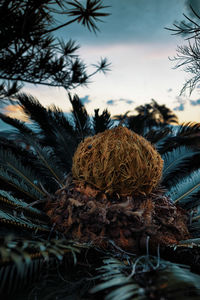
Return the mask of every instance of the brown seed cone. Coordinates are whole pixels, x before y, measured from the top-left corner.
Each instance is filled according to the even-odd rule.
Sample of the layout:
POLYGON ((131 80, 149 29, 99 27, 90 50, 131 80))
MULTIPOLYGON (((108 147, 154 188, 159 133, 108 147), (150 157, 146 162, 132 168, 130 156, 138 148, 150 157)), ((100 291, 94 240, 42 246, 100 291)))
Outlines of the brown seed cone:
POLYGON ((111 195, 115 193, 125 196, 134 194, 135 195, 148 195, 158 184, 162 175, 163 161, 160 155, 146 139, 133 132, 125 127, 120 126, 112 129, 107 130, 92 137, 88 137, 81 143, 79 145, 74 155, 73 160, 72 172, 76 183, 86 183, 98 189, 111 195))
POLYGON ((109 198, 103 193, 98 190, 94 189, 87 185, 79 185, 68 188, 64 188, 56 192, 56 197, 54 201, 49 200, 46 207, 47 213, 50 218, 52 223, 56 224, 56 229, 64 233, 69 238, 75 239, 81 242, 92 242, 96 245, 102 247, 108 247, 110 240, 114 241, 115 244, 125 250, 134 251, 139 251, 140 247, 144 247, 148 235, 150 238, 150 243, 155 249, 158 244, 163 245, 176 244, 179 240, 183 240, 190 237, 187 227, 187 216, 183 209, 176 206, 166 197, 161 194, 136 197, 128 196, 119 197, 115 196, 109 198))

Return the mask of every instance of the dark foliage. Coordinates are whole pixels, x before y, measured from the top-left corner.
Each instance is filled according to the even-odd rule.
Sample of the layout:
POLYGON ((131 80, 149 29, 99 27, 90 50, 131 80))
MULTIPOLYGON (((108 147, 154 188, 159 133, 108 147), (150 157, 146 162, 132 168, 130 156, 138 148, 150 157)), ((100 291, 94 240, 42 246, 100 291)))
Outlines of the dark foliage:
MULTIPOLYGON (((146 232, 145 239, 139 246, 140 250, 139 254, 126 252, 115 244, 113 240, 106 240, 110 247, 99 249, 91 243, 82 243, 60 232, 55 225, 66 213, 63 199, 66 194, 71 205, 80 205, 70 191, 71 186, 70 175, 73 154, 79 142, 87 136, 101 132, 113 126, 110 115, 106 110, 101 114, 96 109, 94 117, 90 119, 85 107, 77 96, 69 97, 72 107, 72 120, 68 117, 56 106, 45 108, 32 96, 18 93, 14 98, 32 123, 32 129, 25 123, 1 114, 0 118, 14 129, 11 136, 0 138, 0 293, 3 298, 16 299, 105 299, 109 300, 128 299, 199 299, 200 291, 199 287, 200 205, 200 177, 199 124, 184 124, 179 127, 170 125, 177 122, 177 117, 164 105, 159 105, 156 101, 137 107, 137 116, 117 116, 123 125, 145 136, 161 154, 164 161, 163 177, 159 187, 152 194, 159 212, 165 211, 164 201, 159 207, 159 200, 162 195, 173 202, 173 207, 178 204, 181 210, 186 209, 188 216, 188 227, 191 239, 180 242, 174 245, 151 249, 151 242, 146 232), (47 200, 54 204, 59 194, 63 202, 55 208, 55 222, 51 223, 45 211, 47 200)), ((57 41, 53 35, 55 31, 74 22, 79 22, 90 30, 97 31, 96 21, 107 14, 101 11, 105 7, 100 0, 87 0, 85 6, 77 0, 69 1, 46 0, 38 1, 28 0, 22 1, 2 0, 0 6, 0 80, 8 80, 9 84, 3 82, 0 87, 0 95, 2 99, 9 98, 18 91, 22 82, 55 86, 61 86, 68 90, 81 84, 87 84, 89 77, 99 71, 105 71, 108 67, 107 61, 103 59, 92 74, 86 74, 86 67, 76 54, 78 46, 72 41, 67 42, 57 41), (68 19, 61 25, 57 25, 54 18, 62 12, 68 19)), ((158 212, 154 217, 171 225, 175 220, 166 214, 164 220, 158 212)), ((91 220, 98 228, 98 221, 91 216, 91 220)), ((190 27, 190 32, 198 39, 198 30, 194 33, 190 27)), ((91 210, 88 200, 84 208, 91 210)), ((118 202, 117 194, 111 202, 118 202)), ((116 210, 124 209, 119 204, 116 210)))
POLYGON ((200 17, 199 12, 195 11, 190 5, 190 8, 193 14, 193 19, 184 14, 185 20, 178 24, 174 24, 174 28, 165 28, 173 32, 172 34, 185 36, 187 40, 187 44, 177 47, 177 55, 170 59, 176 63, 175 68, 183 68, 185 72, 189 73, 190 77, 186 81, 183 86, 181 90, 181 94, 188 90, 189 90, 190 95, 197 86, 200 80, 200 69, 199 65, 200 51, 200 17))
POLYGON ((70 94, 69 93, 69 98, 72 105, 72 111, 74 124, 78 134, 80 141, 81 139, 83 140, 85 136, 89 135, 91 131, 90 129, 89 120, 89 116, 84 106, 78 96, 76 95, 72 98, 70 94))
MULTIPOLYGON (((67 118, 60 109, 54 106, 45 108, 33 97, 20 93, 17 98, 25 113, 35 126, 33 131, 24 123, 3 115, 0 116, 3 121, 13 126, 15 130, 15 136, 0 139, 0 244, 0 283, 1 292, 10 299, 42 299, 95 299, 151 299, 161 299, 165 296, 169 299, 176 299, 180 296, 184 299, 199 299, 199 275, 190 272, 199 272, 199 246, 200 220, 199 213, 200 175, 199 171, 200 161, 199 146, 196 139, 199 133, 199 124, 184 124, 179 127, 166 125, 142 128, 145 135, 154 145, 161 154, 164 160, 164 167, 162 183, 162 191, 174 202, 187 209, 190 219, 188 226, 192 239, 183 242, 179 245, 161 248, 157 253, 153 252, 154 256, 150 256, 151 246, 147 237, 146 244, 146 255, 141 251, 141 256, 123 251, 110 239, 110 250, 98 249, 91 244, 81 244, 76 241, 70 241, 50 223, 44 209, 47 197, 53 199, 55 192, 61 187, 60 191, 70 188, 70 180, 71 160, 75 149, 81 138, 89 134, 100 132, 111 127, 111 121, 109 113, 105 110, 100 116, 98 108, 93 118, 89 118, 86 110, 77 96, 69 98, 72 104, 72 119, 67 118), (168 262, 162 259, 171 259, 173 263, 168 262), (183 261, 187 266, 180 265, 183 261), (191 144, 187 145, 189 139, 191 144)), ((159 191, 154 191, 154 198, 159 197, 159 191)), ((56 213, 59 218, 59 208, 56 213)))
POLYGON ((111 119, 110 113, 107 110, 107 109, 103 111, 101 115, 99 113, 99 109, 95 109, 95 114, 93 118, 93 122, 94 132, 96 134, 102 132, 111 127, 113 123, 111 119))
POLYGON ((128 116, 128 111, 123 117, 122 115, 114 116, 115 119, 119 120, 124 122, 128 128, 138 133, 139 134, 144 135, 148 132, 155 127, 156 127, 156 131, 157 130, 159 126, 162 130, 162 127, 166 127, 166 125, 173 124, 173 123, 178 124, 178 118, 169 108, 164 105, 159 105, 153 98, 150 104, 141 105, 135 108, 135 110, 137 114, 136 115, 128 116))
POLYGON ((108 64, 106 59, 102 59, 96 66, 96 70, 91 74, 87 74, 86 70, 86 66, 77 55, 76 51, 79 47, 74 41, 70 40, 66 42, 56 39, 54 33, 60 28, 65 27, 74 22, 78 22, 85 26, 90 30, 96 32, 98 28, 95 22, 108 15, 104 10, 105 7, 101 0, 87 0, 85 6, 77 1, 70 1, 64 0, 60 1, 48 0, 37 1, 29 0, 18 1, 12 0, 2 0, 0 6, 0 17, 1 21, 0 28, 0 78, 2 81, 0 88, 0 96, 2 99, 9 98, 19 90, 23 83, 39 84, 53 86, 63 87, 68 90, 80 85, 88 84, 88 79, 97 72, 108 70, 108 64), (61 25, 57 25, 57 16, 63 15, 66 19, 61 25))

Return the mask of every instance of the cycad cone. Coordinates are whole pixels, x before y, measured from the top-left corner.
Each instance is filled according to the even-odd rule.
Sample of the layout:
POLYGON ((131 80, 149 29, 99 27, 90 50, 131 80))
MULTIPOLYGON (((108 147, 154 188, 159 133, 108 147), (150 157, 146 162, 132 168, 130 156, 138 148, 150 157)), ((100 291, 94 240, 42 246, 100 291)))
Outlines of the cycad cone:
POLYGON ((84 141, 80 143, 74 155, 73 160, 72 172, 76 183, 79 184, 85 183, 111 195, 114 193, 125 196, 130 195, 137 195, 141 194, 146 195, 150 193, 158 184, 161 178, 163 165, 163 161, 160 155, 150 143, 144 138, 133 132, 125 127, 120 126, 98 134, 92 137, 88 137, 84 141))

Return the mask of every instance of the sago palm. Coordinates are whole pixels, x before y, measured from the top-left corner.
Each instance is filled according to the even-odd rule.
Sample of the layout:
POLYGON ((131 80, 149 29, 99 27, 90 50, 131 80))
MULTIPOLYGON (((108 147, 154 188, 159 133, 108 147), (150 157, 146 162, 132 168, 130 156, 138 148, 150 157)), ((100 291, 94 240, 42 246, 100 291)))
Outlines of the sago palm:
POLYGON ((1 138, 0 155, 0 225, 0 286, 2 294, 14 299, 59 299, 176 299, 180 296, 184 299, 199 299, 199 269, 200 264, 199 257, 200 229, 199 197, 200 189, 200 154, 198 140, 200 128, 198 124, 185 124, 180 127, 166 126, 162 129, 144 130, 145 135, 143 138, 124 126, 115 127, 106 109, 101 115, 97 109, 93 118, 89 117, 86 110, 77 96, 71 97, 72 111, 71 119, 67 118, 59 108, 55 107, 44 108, 35 98, 24 94, 18 94, 18 103, 33 124, 34 130, 20 121, 1 114, 1 119, 15 128, 15 138, 1 138), (25 149, 24 144, 30 146, 25 149))

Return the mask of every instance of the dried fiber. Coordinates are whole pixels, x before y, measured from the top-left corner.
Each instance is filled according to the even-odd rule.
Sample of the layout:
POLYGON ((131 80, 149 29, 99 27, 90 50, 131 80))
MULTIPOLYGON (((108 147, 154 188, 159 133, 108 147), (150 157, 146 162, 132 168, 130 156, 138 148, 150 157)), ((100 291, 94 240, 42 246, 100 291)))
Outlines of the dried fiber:
POLYGON ((136 197, 130 196, 110 196, 86 185, 75 186, 71 184, 57 191, 54 200, 50 199, 46 206, 47 214, 57 230, 62 232, 69 238, 75 239, 81 242, 92 242, 97 246, 105 248, 109 247, 109 241, 112 240, 118 246, 129 251, 138 252, 146 247, 147 236, 150 236, 150 241, 151 249, 156 249, 158 244, 162 246, 179 243, 178 241, 190 238, 187 226, 188 217, 185 211, 172 203, 169 198, 163 195, 162 191, 157 190, 156 193, 152 193, 147 196, 141 196, 136 197))
POLYGON ((107 130, 92 137, 88 137, 81 143, 79 145, 74 155, 73 160, 72 172, 76 183, 86 183, 100 190, 109 194, 117 193, 120 195, 147 195, 157 186, 161 178, 162 172, 163 162, 160 155, 148 141, 125 127, 120 126, 112 129, 107 130))

